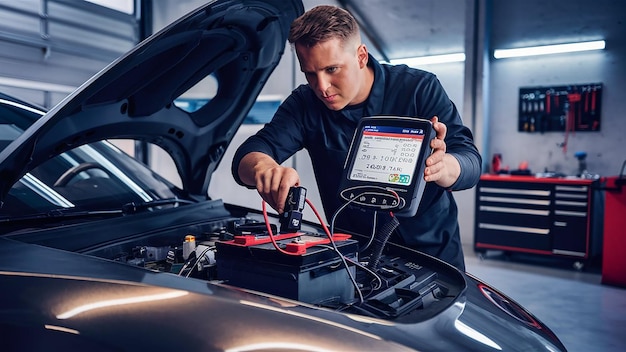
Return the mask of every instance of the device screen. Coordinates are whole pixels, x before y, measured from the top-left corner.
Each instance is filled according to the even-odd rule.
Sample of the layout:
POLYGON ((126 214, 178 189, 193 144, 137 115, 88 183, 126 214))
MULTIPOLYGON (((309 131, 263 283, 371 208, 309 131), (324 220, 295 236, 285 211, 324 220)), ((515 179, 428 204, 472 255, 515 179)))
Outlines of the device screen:
POLYGON ((394 209, 395 214, 401 216, 413 216, 417 210, 425 184, 423 177, 426 159, 431 152, 429 141, 435 137, 431 122, 422 118, 391 116, 363 117, 358 124, 346 160, 340 186, 339 197, 355 206, 371 209, 394 209))
POLYGON ((370 181, 393 185, 399 185, 408 186, 412 181, 416 169, 415 165, 419 157, 421 145, 424 139, 424 130, 420 128, 410 128, 394 126, 367 125, 363 127, 360 141, 353 164, 348 176, 350 180, 370 181))

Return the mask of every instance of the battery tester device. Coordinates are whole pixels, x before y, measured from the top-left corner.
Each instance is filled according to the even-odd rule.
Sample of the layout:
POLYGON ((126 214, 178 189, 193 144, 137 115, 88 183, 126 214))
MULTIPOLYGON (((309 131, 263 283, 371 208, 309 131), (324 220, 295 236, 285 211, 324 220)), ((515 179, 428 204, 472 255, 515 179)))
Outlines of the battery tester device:
POLYGON ((423 177, 426 159, 431 153, 430 140, 436 135, 430 121, 422 118, 387 116, 375 116, 361 119, 358 124, 344 166, 339 195, 341 199, 357 206, 374 209, 392 209, 397 216, 412 216, 416 214, 425 184, 423 177))

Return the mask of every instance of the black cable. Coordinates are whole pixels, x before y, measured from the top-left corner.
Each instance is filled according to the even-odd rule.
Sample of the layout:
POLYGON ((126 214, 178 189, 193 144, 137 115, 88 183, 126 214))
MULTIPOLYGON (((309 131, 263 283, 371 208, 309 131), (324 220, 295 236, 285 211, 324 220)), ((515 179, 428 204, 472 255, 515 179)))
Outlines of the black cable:
MULTIPOLYGON (((368 192, 363 192, 349 200, 344 204, 337 209, 333 215, 331 221, 330 228, 329 232, 330 232, 331 243, 336 251, 339 255, 341 259, 345 266, 349 276, 359 296, 360 303, 364 303, 364 298, 362 293, 355 279, 350 271, 345 259, 343 255, 339 251, 336 245, 332 239, 332 235, 334 234, 334 227, 336 219, 340 212, 344 210, 348 205, 367 193, 368 192)), ((398 194, 394 191, 388 188, 384 188, 384 190, 392 194, 399 199, 398 194)), ((375 226, 372 231, 372 235, 370 241, 367 246, 369 246, 375 236, 375 226)), ((382 254, 382 247, 385 247, 383 242, 380 252, 379 257, 382 254)), ((395 228, 394 226, 387 237, 388 238, 395 228)), ((391 208, 393 207, 388 207, 382 206, 381 209, 391 208)), ((391 218, 395 220, 395 217, 391 218)), ((381 284, 382 286, 382 279, 381 284)))
POLYGON ((197 267, 200 262, 205 256, 208 251, 213 249, 216 247, 208 246, 205 248, 197 258, 195 262, 193 267, 191 267, 189 271, 186 275, 185 277, 189 277, 193 271, 195 267, 197 267))
POLYGON ((179 271, 177 275, 182 275, 182 274, 189 266, 193 261, 195 266, 194 258, 195 259, 197 258, 194 251, 193 251, 189 256, 187 260, 185 261, 183 265, 179 271))
POLYGON ((370 237, 366 245, 361 249, 360 248, 360 252, 363 252, 368 249, 371 245, 373 241, 375 234, 377 223, 377 216, 378 212, 376 211, 374 211, 373 221, 371 235, 370 233, 370 237))
POLYGON ((372 285, 372 290, 377 290, 382 287, 383 282, 382 281, 381 277, 375 272, 369 268, 362 264, 356 261, 351 260, 350 258, 345 258, 349 261, 355 265, 368 273, 375 278, 377 285, 372 285))
MULTIPOLYGON (((365 191, 353 197, 337 209, 333 215, 331 219, 330 230, 331 233, 334 233, 334 226, 337 216, 338 218, 339 213, 343 211, 348 205, 355 201, 360 197, 368 193, 369 192, 365 191)), ((377 211, 375 211, 374 216, 374 221, 373 225, 370 239, 366 245, 361 251, 367 249, 372 243, 376 228, 376 221, 377 211)), ((389 188, 384 188, 380 187, 381 189, 390 193, 399 201, 400 201, 399 195, 393 190, 389 188)), ((390 209, 394 206, 381 206, 380 208, 381 210, 390 209)))
POLYGON ((355 288, 356 291, 359 297, 359 302, 362 303, 364 302, 364 298, 362 293, 354 276, 351 272, 345 257, 339 250, 335 242, 332 238, 333 233, 331 230, 330 234, 332 235, 328 238, 330 238, 330 242, 334 251, 338 254, 339 258, 343 264, 346 270, 350 280, 355 288))
POLYGON ((379 262, 382 255, 383 250, 388 240, 393 232, 399 224, 398 218, 393 215, 389 222, 383 225, 380 230, 375 237, 373 244, 372 252, 368 266, 371 270, 376 270, 379 262))
MULTIPOLYGON (((345 259, 356 266, 357 267, 363 270, 372 276, 375 280, 377 284, 378 285, 372 285, 372 290, 376 290, 382 287, 382 280, 378 274, 359 262, 344 256, 345 259)), ((332 246, 324 245, 317 245, 320 247, 326 248, 330 249, 334 251, 334 247, 333 249, 332 246)))

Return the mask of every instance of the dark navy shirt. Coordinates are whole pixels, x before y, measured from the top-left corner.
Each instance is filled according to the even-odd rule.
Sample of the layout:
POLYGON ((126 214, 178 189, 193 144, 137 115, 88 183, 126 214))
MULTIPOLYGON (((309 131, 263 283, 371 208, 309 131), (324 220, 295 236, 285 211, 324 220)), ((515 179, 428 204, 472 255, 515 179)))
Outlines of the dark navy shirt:
MULTIPOLYGON (((302 85, 295 89, 279 107, 272 120, 240 146, 233 160, 232 171, 236 181, 243 185, 237 173, 239 163, 244 155, 250 152, 263 152, 281 163, 303 148, 307 150, 311 159, 324 210, 330 222, 331 215, 343 204, 338 195, 339 183, 348 151, 358 120, 363 117, 387 115, 417 117, 429 119, 436 115, 447 127, 446 143, 448 152, 458 159, 462 171, 456 183, 449 189, 441 188, 433 182, 427 183, 416 215, 410 218, 402 217, 394 238, 405 245, 440 258, 464 270, 464 264, 458 224, 456 204, 450 191, 471 188, 478 182, 481 169, 481 158, 474 144, 470 130, 464 126, 457 110, 434 74, 402 65, 379 64, 370 54, 369 65, 374 69, 374 82, 370 95, 364 103, 337 111, 330 110, 316 97, 309 85, 302 85)), ((370 234, 373 217, 372 212, 351 209, 343 211, 336 221, 336 226, 364 234, 370 234)))

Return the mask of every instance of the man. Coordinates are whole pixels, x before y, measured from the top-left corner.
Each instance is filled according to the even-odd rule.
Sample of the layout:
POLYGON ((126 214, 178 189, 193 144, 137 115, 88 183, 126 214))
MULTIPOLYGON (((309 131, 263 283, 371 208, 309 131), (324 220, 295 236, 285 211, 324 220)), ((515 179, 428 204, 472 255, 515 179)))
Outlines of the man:
MULTIPOLYGON (((233 175, 238 183, 256 188, 263 199, 281 214, 289 188, 301 184, 297 170, 279 165, 300 149, 306 148, 311 158, 324 209, 329 218, 342 204, 338 196, 338 188, 343 166, 357 122, 361 117, 382 115, 430 117, 437 136, 430 142, 434 152, 427 158, 424 179, 427 183, 417 214, 410 218, 401 218, 393 240, 437 257, 464 271, 464 264, 457 217, 457 207, 450 191, 471 188, 477 183, 480 175, 481 158, 474 144, 471 132, 463 125, 457 110, 433 74, 404 66, 381 65, 370 55, 361 40, 358 26, 354 18, 346 11, 338 7, 322 5, 311 9, 293 22, 290 29, 289 42, 294 46, 300 65, 308 83, 295 89, 279 108, 270 123, 242 144, 235 154, 232 167, 233 175)), ((337 220, 338 227, 364 234, 372 233, 373 214, 357 209, 345 210, 337 220)))

